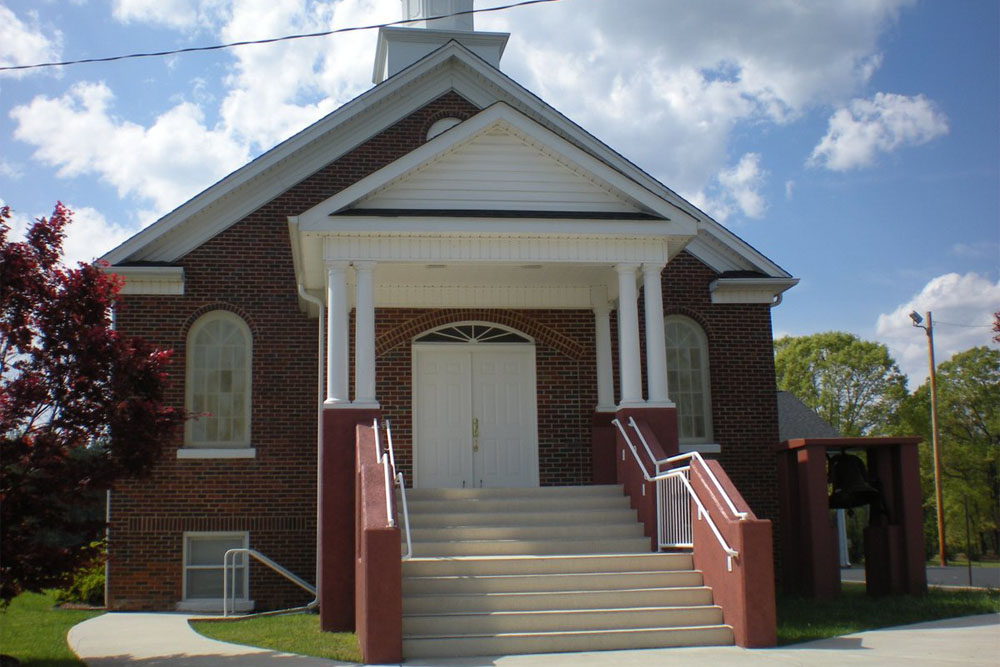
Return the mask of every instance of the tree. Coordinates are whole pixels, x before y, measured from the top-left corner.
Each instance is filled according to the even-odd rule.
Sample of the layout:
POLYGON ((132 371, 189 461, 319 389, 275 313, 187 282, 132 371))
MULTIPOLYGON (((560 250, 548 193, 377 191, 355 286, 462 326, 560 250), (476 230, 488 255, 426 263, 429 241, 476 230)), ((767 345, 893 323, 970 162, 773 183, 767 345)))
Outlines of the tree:
POLYGON ((163 403, 170 352, 154 349, 141 339, 122 336, 113 329, 111 314, 120 286, 118 279, 105 273, 99 265, 83 263, 72 269, 60 265, 65 228, 71 221, 71 212, 58 203, 49 219, 39 218, 30 228, 23 243, 10 241, 10 207, 0 207, 0 598, 5 603, 25 589, 37 591, 57 584, 90 555, 87 546, 103 535, 104 519, 87 512, 88 502, 121 477, 145 474, 160 455, 161 445, 185 416, 163 403))
MULTIPOLYGON (((936 373, 939 430, 942 458, 942 481, 949 552, 965 552, 965 508, 967 502, 974 535, 973 552, 1000 551, 1000 351, 982 346, 954 355, 950 360, 939 365, 936 373)), ((925 384, 917 389, 900 412, 897 431, 921 434, 928 443, 931 437, 929 384, 925 384)), ((929 446, 921 446, 922 468, 925 472, 922 486, 933 489, 929 446)), ((933 508, 933 496, 924 492, 928 497, 927 504, 933 508)))
POLYGON ((799 337, 784 337, 775 341, 775 366, 778 388, 793 394, 846 437, 878 434, 886 431, 892 415, 906 394, 906 379, 884 345, 864 340, 846 332, 828 332, 799 337))

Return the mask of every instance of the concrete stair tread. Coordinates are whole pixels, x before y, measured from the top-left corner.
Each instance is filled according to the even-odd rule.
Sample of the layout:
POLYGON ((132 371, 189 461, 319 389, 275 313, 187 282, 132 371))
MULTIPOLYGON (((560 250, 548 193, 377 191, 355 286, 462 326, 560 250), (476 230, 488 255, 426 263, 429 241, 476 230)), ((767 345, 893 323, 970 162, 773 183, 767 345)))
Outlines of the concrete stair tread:
POLYGON ((528 616, 563 614, 609 613, 624 612, 688 611, 695 610, 720 610, 717 605, 677 605, 671 606, 610 607, 592 608, 569 608, 565 609, 555 608, 528 611, 518 610, 455 612, 417 613, 404 614, 404 618, 427 617, 468 617, 473 616, 492 617, 515 616, 519 615, 528 616))
MULTIPOLYGON (((408 500, 485 498, 525 498, 581 496, 603 496, 624 497, 623 487, 619 485, 590 485, 586 486, 513 487, 509 488, 473 488, 451 489, 419 489, 407 488, 406 492, 408 500)), ((397 496, 401 495, 397 490, 397 496)))

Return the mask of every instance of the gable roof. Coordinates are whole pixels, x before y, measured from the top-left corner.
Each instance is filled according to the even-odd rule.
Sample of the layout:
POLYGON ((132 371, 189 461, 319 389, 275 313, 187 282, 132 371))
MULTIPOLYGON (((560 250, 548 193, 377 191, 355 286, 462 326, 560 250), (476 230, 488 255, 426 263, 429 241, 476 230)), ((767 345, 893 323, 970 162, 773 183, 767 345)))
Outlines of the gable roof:
POLYGON ((112 265, 155 262, 174 262, 303 179, 411 113, 451 90, 483 109, 501 101, 631 182, 633 190, 641 190, 695 221, 698 233, 686 249, 716 271, 755 271, 772 278, 788 279, 790 288, 796 281, 783 269, 691 204, 459 43, 452 41, 251 161, 107 253, 103 258, 112 265))
POLYGON ((778 390, 777 395, 779 442, 801 438, 840 438, 841 434, 793 394, 778 390))

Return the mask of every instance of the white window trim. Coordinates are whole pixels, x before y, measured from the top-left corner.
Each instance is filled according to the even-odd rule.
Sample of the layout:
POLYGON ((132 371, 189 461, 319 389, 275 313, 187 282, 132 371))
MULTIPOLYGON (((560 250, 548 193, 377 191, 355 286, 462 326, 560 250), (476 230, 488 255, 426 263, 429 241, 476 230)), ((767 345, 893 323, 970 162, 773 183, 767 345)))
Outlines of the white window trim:
POLYGON ((245 442, 226 443, 222 442, 209 442, 201 443, 193 442, 191 434, 193 426, 191 420, 186 421, 184 431, 184 447, 178 450, 178 458, 256 458, 255 449, 251 447, 252 439, 253 347, 253 336, 249 326, 243 318, 229 311, 223 310, 214 310, 200 316, 192 325, 188 331, 185 352, 186 356, 185 385, 185 406, 188 411, 193 411, 194 402, 192 377, 193 367, 192 341, 199 328, 218 318, 230 320, 240 326, 247 339, 247 390, 245 398, 245 412, 247 419, 245 442), (238 454, 222 454, 229 451, 238 452, 238 454), (201 456, 194 451, 205 452, 201 456))
POLYGON ((192 446, 186 446, 177 450, 177 459, 256 459, 256 449, 251 447, 241 448, 208 448, 192 446))
POLYGON ((714 429, 713 406, 711 391, 711 376, 710 353, 707 335, 699 323, 691 318, 680 314, 669 314, 664 317, 664 324, 665 330, 671 320, 680 321, 691 327, 701 343, 703 354, 703 376, 702 380, 703 390, 703 400, 706 418, 706 435, 701 438, 684 438, 679 435, 679 453, 685 453, 695 451, 702 453, 721 453, 721 446, 714 442, 714 429))
MULTIPOLYGON (((235 537, 240 537, 244 548, 249 548, 249 531, 184 531, 182 539, 182 600, 175 605, 176 611, 210 612, 223 610, 223 598, 198 598, 189 600, 187 596, 187 581, 189 538, 210 537, 224 538, 235 537)), ((235 599, 234 611, 251 611, 254 607, 254 601, 249 598, 249 558, 247 558, 243 574, 243 596, 235 599)))

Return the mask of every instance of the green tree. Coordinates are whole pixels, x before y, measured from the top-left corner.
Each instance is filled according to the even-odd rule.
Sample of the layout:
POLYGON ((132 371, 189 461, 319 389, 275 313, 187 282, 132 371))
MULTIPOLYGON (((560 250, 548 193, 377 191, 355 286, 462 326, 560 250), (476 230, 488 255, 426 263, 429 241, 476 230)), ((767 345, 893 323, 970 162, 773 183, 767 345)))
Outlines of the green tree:
POLYGON ((906 395, 906 379, 883 344, 863 340, 847 332, 827 332, 800 337, 784 337, 775 341, 775 366, 778 388, 793 394, 846 437, 882 434, 888 430, 892 416, 906 395))
MULTIPOLYGON (((942 457, 942 481, 946 522, 946 538, 950 552, 966 552, 965 508, 967 502, 973 535, 972 555, 1000 551, 1000 351, 982 346, 958 354, 937 367, 937 385, 939 437, 942 457)), ((931 438, 929 383, 925 383, 906 401, 897 414, 896 432, 921 435, 925 442, 921 447, 922 484, 927 507, 933 508, 933 478, 930 446, 931 438)))

